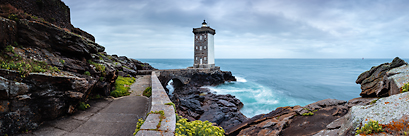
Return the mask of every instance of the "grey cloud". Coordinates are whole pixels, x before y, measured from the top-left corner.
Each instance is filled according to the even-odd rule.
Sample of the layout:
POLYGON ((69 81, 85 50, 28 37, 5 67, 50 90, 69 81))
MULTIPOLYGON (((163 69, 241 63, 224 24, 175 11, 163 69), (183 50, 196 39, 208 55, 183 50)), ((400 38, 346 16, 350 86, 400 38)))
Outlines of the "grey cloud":
POLYGON ((63 0, 71 9, 71 16, 73 25, 91 33, 95 36, 98 42, 107 48, 107 52, 122 55, 128 55, 135 58, 192 58, 193 40, 192 28, 200 27, 202 20, 206 19, 209 25, 216 29, 215 44, 217 58, 231 58, 244 57, 234 53, 246 54, 246 58, 351 58, 370 57, 381 58, 393 56, 408 57, 407 53, 403 52, 409 42, 408 24, 409 18, 407 11, 409 7, 409 1, 401 0, 392 1, 356 0, 294 0, 290 1, 266 0, 245 0, 231 1, 209 0, 180 0, 176 1, 162 0, 86 0, 82 1, 68 0, 63 0), (402 49, 397 51, 392 49, 402 49))

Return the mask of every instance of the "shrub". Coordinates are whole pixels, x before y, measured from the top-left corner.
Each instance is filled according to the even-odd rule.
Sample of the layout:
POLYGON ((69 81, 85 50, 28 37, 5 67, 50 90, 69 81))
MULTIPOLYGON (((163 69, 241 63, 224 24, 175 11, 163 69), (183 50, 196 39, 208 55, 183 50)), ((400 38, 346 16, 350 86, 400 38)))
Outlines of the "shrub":
POLYGON ((100 77, 99 79, 100 81, 104 81, 104 77, 100 77))
POLYGON ((83 110, 84 110, 90 107, 90 105, 85 103, 86 102, 80 102, 79 107, 78 105, 78 109, 83 110))
POLYGON ((150 87, 148 87, 144 90, 143 95, 143 96, 150 97, 152 94, 152 88, 150 87))
POLYGON ((402 85, 401 92, 401 93, 406 92, 409 90, 409 83, 406 83, 403 87, 402 85))
POLYGON ((224 131, 223 128, 215 126, 212 126, 212 123, 207 121, 202 122, 201 120, 196 120, 191 122, 187 122, 187 120, 188 119, 179 117, 180 119, 176 122, 175 136, 194 135, 204 135, 220 136, 224 135, 224 131))
POLYGON ((135 82, 135 78, 133 77, 126 77, 118 76, 118 77, 115 82, 115 90, 110 93, 110 95, 114 97, 118 97, 125 96, 131 94, 127 91, 130 89, 130 85, 135 82))
POLYGON ((382 129, 382 125, 378 124, 378 121, 373 121, 375 120, 370 119, 370 121, 359 129, 359 126, 357 129, 355 135, 362 134, 366 135, 369 134, 383 132, 384 130, 382 129))
POLYGON ((19 20, 18 15, 14 14, 10 14, 8 17, 8 19, 13 20, 17 22, 19 20))
POLYGON ((65 60, 61 59, 60 62, 64 65, 65 64, 65 60))
POLYGON ((14 53, 14 47, 10 45, 6 46, 5 50, 6 52, 10 52, 14 53))
POLYGON ((311 116, 315 114, 313 112, 309 112, 307 113, 303 113, 302 116, 311 116))
POLYGON ((89 71, 85 71, 84 74, 85 75, 86 75, 90 76, 90 72, 89 71))
POLYGON ((140 128, 144 122, 145 121, 141 118, 139 119, 138 120, 135 131, 133 134, 135 136, 140 129, 140 128))

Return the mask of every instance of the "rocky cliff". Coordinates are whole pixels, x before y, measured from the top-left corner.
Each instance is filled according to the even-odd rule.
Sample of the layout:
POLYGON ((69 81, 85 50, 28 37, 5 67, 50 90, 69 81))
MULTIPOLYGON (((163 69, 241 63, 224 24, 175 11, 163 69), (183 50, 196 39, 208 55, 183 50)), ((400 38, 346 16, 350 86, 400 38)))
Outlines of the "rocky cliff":
POLYGON ((243 107, 243 103, 238 99, 231 95, 219 95, 211 93, 209 89, 200 87, 205 86, 213 86, 232 81, 236 81, 235 77, 233 76, 231 72, 223 71, 219 69, 215 69, 210 72, 199 72, 194 74, 188 77, 191 77, 188 84, 180 85, 174 87, 176 87, 170 97, 173 103, 175 103, 178 115, 182 116, 186 118, 190 121, 196 120, 200 120, 204 121, 207 120, 220 126, 224 128, 230 126, 234 126, 241 123, 247 119, 239 110, 243 107))
POLYGON ((59 0, 18 0, 8 1, 0 0, 0 118, 0 135, 16 133, 37 128, 43 121, 57 118, 57 117, 75 112, 80 102, 86 101, 88 97, 96 94, 105 95, 109 95, 114 88, 114 82, 118 76, 134 76, 141 70, 150 70, 155 69, 148 64, 125 57, 126 56, 109 55, 104 52, 105 48, 94 42, 93 36, 79 29, 73 28, 69 21, 69 9, 64 3, 59 0))

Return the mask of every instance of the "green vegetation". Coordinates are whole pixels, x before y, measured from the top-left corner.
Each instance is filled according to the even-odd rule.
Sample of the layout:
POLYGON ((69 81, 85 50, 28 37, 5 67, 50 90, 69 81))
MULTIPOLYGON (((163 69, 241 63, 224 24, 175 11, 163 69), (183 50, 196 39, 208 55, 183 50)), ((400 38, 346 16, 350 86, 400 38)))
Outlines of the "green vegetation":
POLYGON ((88 63, 92 65, 96 68, 97 71, 101 71, 103 74, 105 71, 105 66, 101 64, 96 63, 90 60, 88 60, 88 63))
POLYGON ((372 100, 370 104, 373 104, 377 102, 377 100, 379 100, 379 98, 374 100, 372 100))
POLYGON ((100 81, 104 81, 105 78, 104 77, 100 77, 99 79, 100 81))
POLYGON ((90 99, 98 99, 102 98, 102 96, 98 94, 89 98, 90 99))
POLYGON ((8 45, 7 47, 6 45, 5 52, 9 52, 16 53, 14 51, 14 47, 10 45, 8 45))
POLYGON ((86 75, 90 76, 90 72, 89 71, 85 71, 84 74, 85 75, 86 75))
POLYGON ((313 112, 309 112, 307 113, 303 113, 302 116, 311 116, 315 114, 313 112))
POLYGON ((409 83, 406 83, 406 84, 402 86, 401 91, 401 93, 406 92, 409 90, 409 83))
POLYGON ((187 119, 180 116, 179 119, 176 124, 175 135, 176 136, 185 136, 189 135, 190 136, 194 135, 201 136, 211 136, 209 135, 216 136, 223 136, 224 134, 224 129, 220 127, 214 126, 212 126, 212 123, 207 121, 202 122, 201 120, 196 120, 191 122, 187 122, 187 119))
POLYGON ((19 20, 18 15, 14 14, 9 14, 8 19, 13 20, 17 22, 19 20))
POLYGON ((28 62, 21 61, 19 62, 15 62, 12 60, 1 60, 0 58, 0 68, 5 69, 11 70, 15 70, 19 72, 23 78, 31 72, 59 72, 60 70, 56 67, 51 66, 44 62, 40 61, 35 61, 31 60, 28 62))
POLYGON ((61 59, 60 62, 64 65, 65 64, 65 60, 61 59))
POLYGON ((176 108, 174 103, 172 102, 168 103, 165 103, 165 105, 172 105, 176 113, 176 108))
POLYGON ((84 110, 90 107, 90 105, 85 103, 86 102, 80 102, 78 108, 78 109, 83 110, 84 110))
POLYGON ((143 95, 143 96, 150 97, 152 94, 152 88, 150 87, 148 87, 144 90, 143 95))
POLYGON ((145 121, 141 118, 139 119, 138 120, 135 131, 133 134, 135 136, 140 129, 140 128, 144 122, 145 121))
POLYGON ((110 95, 114 97, 118 97, 125 96, 131 94, 127 91, 130 89, 130 85, 135 82, 135 78, 133 77, 126 77, 118 76, 118 77, 115 82, 115 90, 110 93, 110 95))
POLYGON ((166 118, 163 110, 159 110, 161 111, 150 111, 152 112, 148 113, 148 115, 151 114, 160 114, 159 118, 160 120, 157 125, 155 130, 157 131, 160 127, 161 125, 162 120, 166 118))
POLYGON ((362 134, 367 135, 369 134, 382 132, 385 130, 382 129, 382 125, 378 124, 378 121, 373 121, 375 120, 370 119, 370 121, 359 129, 359 127, 355 129, 357 129, 355 135, 362 134))

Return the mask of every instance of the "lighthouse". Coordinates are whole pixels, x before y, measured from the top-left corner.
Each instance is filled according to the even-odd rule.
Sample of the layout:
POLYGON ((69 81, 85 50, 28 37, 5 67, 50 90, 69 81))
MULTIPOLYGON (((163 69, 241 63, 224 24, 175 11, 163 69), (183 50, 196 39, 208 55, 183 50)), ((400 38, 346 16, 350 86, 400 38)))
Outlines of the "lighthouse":
POLYGON ((214 48, 214 40, 215 30, 211 28, 207 25, 206 21, 204 20, 201 27, 199 28, 193 28, 194 38, 194 63, 193 67, 196 68, 213 68, 215 67, 214 48))

